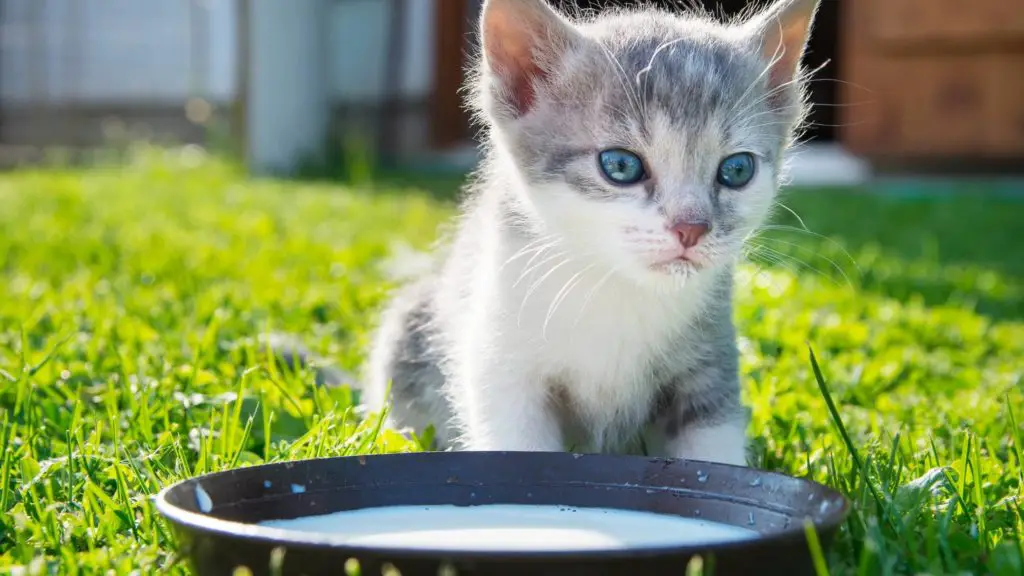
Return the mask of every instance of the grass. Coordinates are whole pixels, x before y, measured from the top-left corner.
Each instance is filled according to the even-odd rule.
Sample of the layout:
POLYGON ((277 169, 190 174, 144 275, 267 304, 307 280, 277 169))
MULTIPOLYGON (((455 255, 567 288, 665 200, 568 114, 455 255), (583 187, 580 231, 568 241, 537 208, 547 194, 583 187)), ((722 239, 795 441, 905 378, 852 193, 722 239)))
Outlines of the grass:
MULTIPOLYGON (((412 189, 350 190, 330 185, 247 181, 226 166, 170 154, 116 170, 15 172, 0 179, 0 571, 88 573, 186 573, 165 523, 156 516, 150 497, 163 486, 189 476, 236 466, 309 457, 419 449, 415 441, 355 418, 349 391, 314 389, 310 374, 282 375, 254 351, 253 337, 269 328, 303 334, 312 346, 347 369, 356 369, 373 318, 389 288, 376 264, 400 242, 425 248, 452 206, 412 189)), ((741 270, 737 300, 746 402, 754 409, 751 429, 758 465, 829 483, 851 496, 855 510, 826 555, 830 574, 984 574, 1016 576, 1024 572, 1022 359, 1024 355, 1024 236, 1018 234, 1024 203, 975 192, 925 201, 856 191, 830 193, 792 192, 787 203, 817 235, 794 231, 801 224, 787 212, 756 243, 754 262, 741 270)))

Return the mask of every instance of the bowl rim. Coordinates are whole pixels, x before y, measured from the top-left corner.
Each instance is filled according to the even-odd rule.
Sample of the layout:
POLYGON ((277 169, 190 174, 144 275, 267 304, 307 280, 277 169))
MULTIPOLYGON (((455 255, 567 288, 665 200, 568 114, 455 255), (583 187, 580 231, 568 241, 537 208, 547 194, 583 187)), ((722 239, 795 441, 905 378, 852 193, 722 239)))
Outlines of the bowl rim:
MULTIPOLYGON (((665 544, 589 550, 500 550, 446 549, 413 547, 355 545, 329 533, 292 530, 223 519, 207 514, 187 510, 169 501, 170 494, 190 484, 198 484, 201 480, 244 470, 255 472, 261 470, 329 461, 405 456, 401 453, 311 458, 254 465, 215 472, 180 480, 162 489, 153 497, 158 512, 177 527, 195 533, 274 547, 328 550, 350 554, 350 557, 433 558, 453 561, 468 560, 516 560, 615 559, 651 556, 717 553, 763 546, 791 545, 796 539, 807 543, 806 526, 808 519, 818 535, 835 532, 846 521, 851 509, 850 499, 831 487, 815 481, 768 470, 700 460, 612 454, 579 454, 564 452, 481 451, 477 452, 441 452, 437 454, 491 455, 489 456, 548 454, 564 454, 571 457, 590 456, 612 459, 640 459, 667 462, 687 462, 721 470, 746 470, 800 484, 804 487, 822 492, 825 498, 841 505, 831 507, 818 518, 808 517, 802 522, 795 518, 790 526, 751 539, 731 540, 702 544, 665 544)), ((715 497, 716 492, 708 492, 708 499, 726 499, 715 497)), ((679 491, 668 487, 659 487, 665 491, 679 491)))

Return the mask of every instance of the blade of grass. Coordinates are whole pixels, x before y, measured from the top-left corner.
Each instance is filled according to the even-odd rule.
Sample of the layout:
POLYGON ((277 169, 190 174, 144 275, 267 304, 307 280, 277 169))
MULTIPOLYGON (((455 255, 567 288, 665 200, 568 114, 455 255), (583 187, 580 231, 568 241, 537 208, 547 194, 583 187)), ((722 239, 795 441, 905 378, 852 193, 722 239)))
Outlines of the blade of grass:
POLYGON ((830 574, 818 536, 813 523, 810 519, 805 519, 804 524, 804 530, 815 570, 817 576, 830 576, 830 574))
MULTIPOLYGON (((1006 394, 1006 402, 1011 428, 1010 427, 1014 447, 1014 451, 1017 459, 1018 479, 1022 491, 1024 491, 1024 447, 1021 440, 1022 436, 1020 427, 1017 423, 1010 394, 1006 394)), ((1020 536, 1024 541, 1024 535, 1020 536)))
POLYGON ((25 371, 26 375, 30 377, 33 376, 49 363, 66 343, 70 341, 76 334, 75 332, 71 332, 60 338, 56 344, 50 348, 50 349, 38 363, 30 367, 27 367, 25 371))
POLYGON ((883 516, 893 529, 897 529, 890 515, 886 513, 886 507, 881 496, 870 480, 867 468, 857 449, 848 433, 841 417, 829 391, 812 347, 808 346, 811 365, 819 389, 826 403, 832 419, 838 430, 842 439, 846 446, 854 463, 856 470, 860 473, 862 481, 870 492, 879 510, 879 514, 883 516))
POLYGON ((971 467, 974 484, 974 512, 979 531, 978 541, 979 541, 985 554, 989 553, 989 542, 986 518, 986 501, 984 493, 980 449, 981 439, 976 439, 973 444, 971 467))
POLYGON ((255 414, 249 416, 246 425, 243 430, 242 436, 234 452, 234 454, 228 466, 229 469, 234 468, 237 464, 238 460, 250 437, 252 428, 255 420, 255 414))
POLYGON ((960 474, 957 486, 957 493, 959 497, 962 511, 965 515, 971 515, 972 512, 967 503, 966 491, 967 485, 967 478, 970 461, 971 445, 971 435, 969 431, 965 432, 963 444, 961 448, 960 469, 960 474))
POLYGON ((10 491, 10 479, 11 463, 14 457, 14 451, 10 445, 11 436, 13 432, 14 424, 10 422, 6 410, 3 414, 2 427, 3 438, 2 445, 2 464, 0 464, 0 513, 7 513, 10 491))

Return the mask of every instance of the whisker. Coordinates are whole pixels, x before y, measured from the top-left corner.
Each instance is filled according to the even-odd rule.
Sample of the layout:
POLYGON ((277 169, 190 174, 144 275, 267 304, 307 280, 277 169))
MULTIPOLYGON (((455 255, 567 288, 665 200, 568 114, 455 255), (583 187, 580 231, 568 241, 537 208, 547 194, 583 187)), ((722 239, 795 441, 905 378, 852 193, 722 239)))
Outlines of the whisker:
POLYGON ((529 287, 521 302, 520 308, 517 315, 517 325, 521 325, 522 316, 526 303, 529 298, 544 281, 560 268, 573 261, 573 258, 566 258, 552 267, 538 280, 529 287))
POLYGON ((562 239, 553 234, 548 236, 537 239, 529 243, 510 257, 499 267, 499 271, 512 262, 528 254, 539 250, 542 251, 550 248, 561 242, 562 239), (553 239, 555 239, 547 244, 539 246, 536 245, 545 240, 553 239))
POLYGON ((595 267, 597 264, 590 264, 582 270, 573 275, 556 294, 548 308, 542 328, 542 338, 546 341, 546 331, 550 321, 562 303, 575 286, 579 284, 584 274, 595 267))
MULTIPOLYGON (((824 68, 829 63, 827 61, 812 70, 800 71, 791 79, 778 85, 773 87, 764 94, 751 102, 738 112, 729 112, 734 122, 741 117, 748 111, 754 107, 770 99, 791 86, 797 84, 805 83, 815 74, 824 68)), ((749 90, 742 98, 746 98, 749 94, 749 90)), ((757 78, 760 79, 764 72, 757 78)), ((774 63, 769 66, 774 66, 774 63)), ((733 109, 735 111, 735 104, 733 109)))
MULTIPOLYGON (((843 276, 849 286, 853 285, 843 268, 838 265, 834 260, 820 253, 816 252, 811 248, 799 243, 787 241, 778 238, 762 237, 757 240, 764 241, 770 241, 775 242, 811 253, 816 257, 821 258, 828 262, 837 272, 843 276)), ((856 266, 856 262, 851 258, 851 262, 856 266)))
POLYGON ((805 227, 803 229, 785 225, 770 224, 760 227, 764 230, 788 231, 806 234, 820 239, 828 243, 842 252, 845 257, 853 264, 859 274, 863 273, 857 261, 847 249, 841 243, 834 239, 819 233, 810 230, 805 227))
POLYGON ((792 209, 780 201, 776 201, 776 206, 781 207, 792 215, 799 222, 801 227, 803 231, 810 232, 810 231, 803 219, 792 209))
POLYGON ((588 304, 600 289, 617 270, 617 267, 613 267, 588 291, 578 312, 573 324, 574 329, 578 325, 588 304))
MULTIPOLYGON (((517 279, 513 284, 513 288, 517 287, 528 275, 538 268, 551 261, 566 255, 566 251, 562 251, 543 259, 534 265, 526 268, 522 271, 517 279)), ((528 261, 527 265, 529 265, 528 261)))
POLYGON ((781 59, 784 52, 784 48, 781 40, 782 36, 780 34, 780 40, 774 51, 772 59, 769 62, 755 78, 740 97, 733 105, 726 114, 734 119, 740 115, 735 113, 736 108, 745 100, 750 93, 760 82, 764 77, 781 59))
MULTIPOLYGON (((796 264, 803 269, 814 273, 836 286, 840 285, 833 277, 801 259, 793 255, 776 250, 763 244, 759 245, 752 243, 758 249, 775 259, 771 261, 777 264, 785 266, 785 262, 791 262, 796 264)), ((791 272, 797 273, 799 271, 789 268, 791 272)), ((847 277, 848 286, 852 286, 847 277)))

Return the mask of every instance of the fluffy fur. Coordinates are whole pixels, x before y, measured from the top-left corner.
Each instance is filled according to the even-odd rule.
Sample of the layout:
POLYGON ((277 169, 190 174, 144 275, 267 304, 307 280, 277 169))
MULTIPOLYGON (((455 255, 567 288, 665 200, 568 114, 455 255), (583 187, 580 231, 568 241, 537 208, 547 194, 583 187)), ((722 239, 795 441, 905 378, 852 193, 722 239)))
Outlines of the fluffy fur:
POLYGON ((483 126, 486 156, 451 237, 438 250, 439 268, 399 291, 383 315, 371 355, 365 395, 371 409, 391 400, 390 424, 420 430, 434 424, 440 449, 634 451, 738 464, 745 463, 747 413, 740 404, 737 353, 731 307, 733 267, 748 236, 766 219, 778 188, 782 158, 805 111, 799 63, 818 0, 785 0, 741 22, 722 23, 700 16, 645 9, 616 11, 574 22, 539 0, 486 0, 481 17, 482 54, 473 77, 470 102, 483 126), (608 148, 627 148, 642 156, 650 178, 631 186, 615 186, 601 176, 596 155, 608 148), (720 160, 736 152, 751 152, 757 159, 756 175, 747 186, 734 191, 715 182, 720 160), (694 248, 684 248, 671 226, 696 222, 710 227, 694 248))

